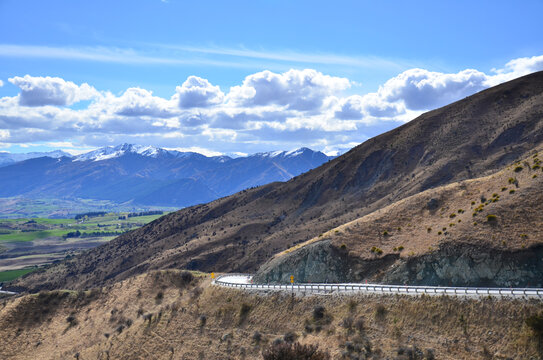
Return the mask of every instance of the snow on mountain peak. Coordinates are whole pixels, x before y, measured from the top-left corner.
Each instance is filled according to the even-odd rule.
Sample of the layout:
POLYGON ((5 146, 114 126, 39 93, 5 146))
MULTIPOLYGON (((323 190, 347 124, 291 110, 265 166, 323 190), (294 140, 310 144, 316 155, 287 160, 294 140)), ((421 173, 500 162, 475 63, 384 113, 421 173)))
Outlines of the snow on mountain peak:
POLYGON ((74 158, 74 161, 99 161, 119 157, 128 153, 132 153, 150 157, 157 157, 160 152, 165 150, 151 146, 146 146, 130 144, 125 143, 114 147, 110 146, 105 147, 86 153, 80 155, 74 158))

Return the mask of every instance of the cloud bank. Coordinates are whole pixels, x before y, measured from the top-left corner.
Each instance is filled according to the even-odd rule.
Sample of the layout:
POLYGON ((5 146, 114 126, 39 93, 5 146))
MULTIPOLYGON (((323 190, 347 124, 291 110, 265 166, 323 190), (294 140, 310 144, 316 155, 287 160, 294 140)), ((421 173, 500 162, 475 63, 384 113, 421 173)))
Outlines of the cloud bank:
POLYGON ((155 96, 150 90, 134 87, 116 95, 106 91, 100 91, 85 83, 79 85, 57 77, 13 76, 7 80, 21 90, 16 96, 0 98, 0 140, 2 144, 50 143, 55 144, 70 143, 82 148, 129 142, 158 145, 169 148, 189 148, 212 152, 250 152, 308 146, 331 153, 344 151, 368 138, 412 119, 422 112, 442 106, 489 87, 535 71, 543 70, 543 55, 511 60, 500 69, 492 69, 489 74, 472 68, 453 73, 444 73, 415 68, 403 72, 383 83, 376 92, 364 94, 346 94, 353 86, 353 80, 324 74, 314 69, 292 70, 281 73, 262 71, 247 76, 239 84, 228 89, 222 89, 207 79, 191 75, 175 88, 170 98, 155 96), (91 101, 83 106, 73 106, 82 101, 91 101))

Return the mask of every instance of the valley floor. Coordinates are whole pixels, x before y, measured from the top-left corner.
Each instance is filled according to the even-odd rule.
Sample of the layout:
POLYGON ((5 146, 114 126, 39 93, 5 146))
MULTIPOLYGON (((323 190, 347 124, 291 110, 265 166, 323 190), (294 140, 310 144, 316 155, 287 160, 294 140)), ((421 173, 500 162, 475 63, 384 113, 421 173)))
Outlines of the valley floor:
POLYGON ((296 296, 281 294, 260 295, 211 285, 208 274, 182 272, 171 270, 140 275, 107 287, 84 292, 64 291, 45 292, 0 300, 0 359, 262 359, 262 352, 278 339, 316 345, 330 353, 332 359, 355 358, 391 359, 424 358, 451 359, 539 359, 537 340, 525 321, 528 317, 543 313, 543 303, 535 300, 463 299, 444 297, 369 296, 365 295, 341 296, 296 296))

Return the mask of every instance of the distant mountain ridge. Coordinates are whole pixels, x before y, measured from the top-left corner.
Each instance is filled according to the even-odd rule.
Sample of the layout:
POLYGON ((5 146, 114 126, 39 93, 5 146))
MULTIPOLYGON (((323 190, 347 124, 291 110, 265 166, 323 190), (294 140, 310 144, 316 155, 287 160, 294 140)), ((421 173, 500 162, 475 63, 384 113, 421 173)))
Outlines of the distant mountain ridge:
POLYGON ((18 153, 0 152, 0 167, 9 165, 17 162, 26 160, 34 158, 45 157, 55 158, 66 157, 71 157, 72 155, 68 153, 61 150, 55 150, 48 152, 38 152, 22 153, 18 153))
POLYGON ((0 197, 24 196, 31 197, 84 198, 110 200, 121 203, 129 202, 142 205, 171 206, 182 207, 210 201, 242 190, 276 181, 284 181, 318 166, 333 158, 307 148, 302 148, 291 151, 280 151, 260 153, 244 157, 215 156, 209 157, 193 152, 182 152, 154 147, 130 144, 122 144, 114 147, 105 147, 75 156, 60 152, 48 153, 41 157, 35 157, 0 168, 0 197))

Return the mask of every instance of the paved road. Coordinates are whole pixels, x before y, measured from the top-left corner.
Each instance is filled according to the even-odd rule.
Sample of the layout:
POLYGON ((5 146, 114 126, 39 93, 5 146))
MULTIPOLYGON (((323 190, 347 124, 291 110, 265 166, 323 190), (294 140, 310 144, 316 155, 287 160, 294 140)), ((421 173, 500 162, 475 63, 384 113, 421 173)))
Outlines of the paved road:
POLYGON ((252 283, 252 275, 248 274, 227 274, 218 277, 213 283, 220 286, 245 289, 257 291, 275 291, 324 294, 337 293, 395 294, 410 295, 419 295, 423 294, 432 295, 442 295, 466 297, 486 297, 491 296, 521 298, 536 298, 543 299, 543 288, 484 288, 462 287, 443 287, 421 286, 391 285, 347 283, 335 284, 319 284, 315 283, 295 284, 289 285, 285 284, 281 285, 255 284, 252 283))
POLYGON ((1 286, 0 289, 0 294, 14 295, 18 294, 16 292, 6 291, 1 290, 2 288, 1 286))

